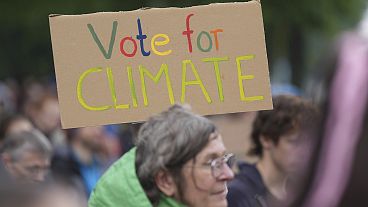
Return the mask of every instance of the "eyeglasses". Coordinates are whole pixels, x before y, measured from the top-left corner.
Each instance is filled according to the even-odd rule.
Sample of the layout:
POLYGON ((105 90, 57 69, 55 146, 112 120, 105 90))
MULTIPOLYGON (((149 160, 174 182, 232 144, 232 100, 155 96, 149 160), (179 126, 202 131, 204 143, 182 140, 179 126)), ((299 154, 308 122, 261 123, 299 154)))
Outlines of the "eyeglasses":
POLYGON ((48 174, 50 170, 50 166, 48 165, 27 165, 26 163, 18 162, 13 163, 15 164, 21 169, 29 175, 36 176, 39 174, 46 175, 48 174))
POLYGON ((209 164, 211 168, 211 172, 213 177, 217 179, 218 178, 221 176, 224 171, 224 168, 225 164, 231 169, 233 166, 235 162, 235 158, 234 154, 230 153, 228 154, 226 154, 222 157, 220 157, 211 161, 209 164))
POLYGON ((27 172, 33 175, 38 175, 36 174, 43 173, 41 174, 46 175, 48 174, 50 169, 49 170, 49 166, 26 166, 23 168, 25 168, 27 172))

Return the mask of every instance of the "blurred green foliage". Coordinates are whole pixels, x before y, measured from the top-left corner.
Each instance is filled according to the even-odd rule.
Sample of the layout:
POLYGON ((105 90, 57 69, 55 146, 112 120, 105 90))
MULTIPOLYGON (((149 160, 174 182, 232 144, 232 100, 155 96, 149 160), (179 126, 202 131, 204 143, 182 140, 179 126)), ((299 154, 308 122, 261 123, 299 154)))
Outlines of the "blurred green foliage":
MULTIPOLYGON (((54 72, 48 17, 49 14, 79 14, 103 11, 125 11, 138 9, 144 7, 167 7, 171 6, 182 7, 231 1, 198 0, 176 1, 152 0, 63 0, 36 0, 32 1, 2 0, 0 4, 1 11, 0 16, 0 80, 8 77, 12 77, 21 80, 29 76, 39 77, 46 76, 53 76, 54 72)), ((263 0, 262 3, 265 26, 268 54, 270 63, 278 57, 285 56, 291 59, 292 66, 298 65, 298 70, 293 69, 297 75, 300 70, 306 70, 304 62, 305 54, 305 43, 309 33, 316 33, 324 36, 331 37, 338 32, 354 25, 359 19, 366 5, 366 0, 325 0, 321 1, 313 0, 301 0, 297 1, 281 0, 263 0)), ((298 77, 294 77, 294 82, 299 83, 298 77)))

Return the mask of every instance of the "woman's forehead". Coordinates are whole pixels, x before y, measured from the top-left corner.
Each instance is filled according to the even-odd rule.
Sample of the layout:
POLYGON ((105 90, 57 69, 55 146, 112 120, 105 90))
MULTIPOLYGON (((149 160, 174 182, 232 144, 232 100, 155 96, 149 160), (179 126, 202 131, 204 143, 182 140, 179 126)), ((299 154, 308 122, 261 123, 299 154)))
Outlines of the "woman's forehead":
POLYGON ((210 157, 214 156, 218 157, 223 155, 226 151, 226 149, 222 140, 222 136, 221 135, 217 133, 214 133, 210 135, 210 138, 208 143, 203 149, 197 156, 198 159, 205 159, 206 157, 210 157))

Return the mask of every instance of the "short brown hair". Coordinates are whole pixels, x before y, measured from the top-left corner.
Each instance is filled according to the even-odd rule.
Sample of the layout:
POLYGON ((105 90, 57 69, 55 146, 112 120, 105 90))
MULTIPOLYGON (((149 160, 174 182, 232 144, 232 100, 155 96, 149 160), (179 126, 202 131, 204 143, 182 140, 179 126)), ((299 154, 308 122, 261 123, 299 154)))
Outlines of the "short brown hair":
POLYGON ((270 139, 276 144, 277 144, 281 136, 285 135, 295 130, 307 130, 309 133, 316 132, 316 128, 319 121, 319 114, 316 106, 310 102, 302 98, 296 96, 286 95, 280 95, 273 98, 274 110, 263 111, 259 111, 253 123, 253 126, 251 134, 251 138, 253 146, 250 150, 248 154, 251 155, 262 156, 263 150, 260 139, 262 136, 268 139, 270 139))

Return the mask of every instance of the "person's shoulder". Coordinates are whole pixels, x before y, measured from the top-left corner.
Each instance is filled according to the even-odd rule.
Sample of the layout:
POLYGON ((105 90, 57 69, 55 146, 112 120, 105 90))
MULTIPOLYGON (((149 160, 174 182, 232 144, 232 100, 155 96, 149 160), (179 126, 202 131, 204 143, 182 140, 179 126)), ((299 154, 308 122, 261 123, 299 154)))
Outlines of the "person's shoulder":
POLYGON ((74 158, 73 160, 72 156, 71 149, 67 147, 57 147, 59 148, 55 148, 54 153, 51 159, 51 170, 53 175, 68 176, 76 176, 81 177, 81 173, 77 162, 74 158))
POLYGON ((261 176, 258 171, 254 164, 250 164, 245 162, 239 162, 238 165, 239 172, 238 172, 233 180, 229 182, 228 187, 229 190, 227 198, 228 200, 229 206, 239 207, 241 206, 248 207, 254 207, 256 204, 256 196, 263 196, 266 192, 261 176))
POLYGON ((228 206, 235 207, 253 207, 252 204, 252 196, 253 194, 251 193, 242 186, 242 184, 238 183, 233 183, 232 186, 229 186, 227 196, 228 206))
POLYGON ((239 172, 235 175, 235 178, 229 183, 229 187, 251 189, 255 188, 260 189, 264 188, 264 186, 261 175, 257 169, 254 164, 250 164, 246 162, 239 162, 238 165, 239 172))

